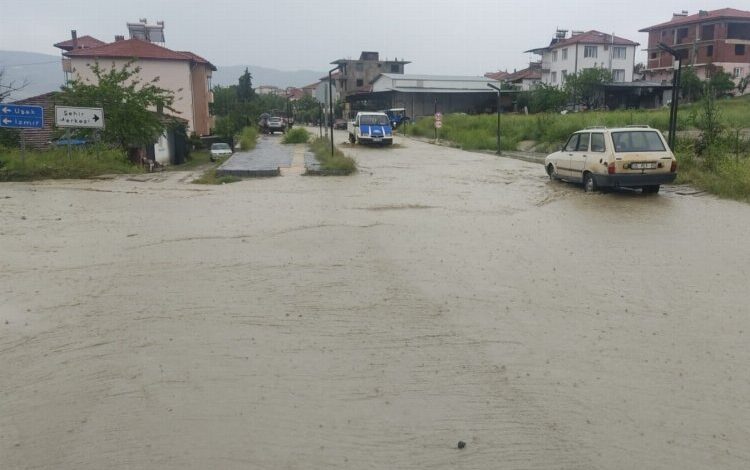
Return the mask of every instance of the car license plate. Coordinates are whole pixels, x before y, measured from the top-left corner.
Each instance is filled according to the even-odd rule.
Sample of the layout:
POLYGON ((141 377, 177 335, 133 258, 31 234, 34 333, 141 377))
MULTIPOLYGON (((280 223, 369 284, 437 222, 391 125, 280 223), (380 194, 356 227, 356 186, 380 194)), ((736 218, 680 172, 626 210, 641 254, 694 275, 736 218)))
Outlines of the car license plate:
POLYGON ((633 169, 654 169, 658 166, 656 162, 649 162, 647 163, 631 163, 630 168, 633 169))
POLYGON ((380 137, 373 137, 373 141, 380 141, 383 139, 380 137))

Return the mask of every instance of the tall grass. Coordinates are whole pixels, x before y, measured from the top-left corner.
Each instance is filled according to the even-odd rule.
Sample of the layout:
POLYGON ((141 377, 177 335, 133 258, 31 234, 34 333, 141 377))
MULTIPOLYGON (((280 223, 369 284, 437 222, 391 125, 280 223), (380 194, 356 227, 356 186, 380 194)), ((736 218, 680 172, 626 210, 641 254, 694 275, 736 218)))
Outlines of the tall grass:
POLYGON ((31 151, 27 150, 23 159, 19 149, 12 149, 0 148, 0 181, 26 181, 44 179, 73 179, 88 178, 105 174, 117 174, 140 173, 144 171, 141 167, 132 164, 128 159, 124 151, 117 149, 96 148, 72 149, 70 158, 66 148, 57 148, 41 151, 37 150, 31 151))
MULTIPOLYGON (((505 150, 514 150, 521 141, 535 141, 542 150, 549 150, 561 146, 571 133, 582 128, 596 126, 617 127, 631 125, 648 125, 666 132, 669 126, 669 109, 663 108, 652 110, 635 110, 595 111, 562 115, 555 113, 530 115, 514 114, 501 114, 501 147, 505 150)), ((496 132, 497 126, 497 115, 472 115, 453 114, 444 116, 443 126, 439 131, 439 139, 450 141, 467 150, 493 150, 497 148, 496 132)), ((725 120, 734 126, 750 128, 750 94, 743 97, 720 101, 719 106, 725 120)), ((678 113, 677 130, 694 129, 696 116, 699 112, 700 104, 681 105, 678 113)), ((435 134, 433 117, 426 117, 405 128, 407 134, 429 138, 433 138, 435 134)))
POLYGON ((339 148, 334 148, 334 154, 331 155, 330 141, 326 138, 317 138, 310 143, 310 148, 313 152, 320 163, 323 170, 338 174, 351 174, 357 170, 355 159, 345 155, 339 148))
POLYGON ((305 143, 310 139, 310 133, 306 129, 298 127, 299 128, 293 128, 286 132, 282 140, 282 143, 287 144, 294 144, 305 143))
POLYGON ((251 126, 246 126, 248 127, 243 128, 241 132, 239 137, 240 147, 242 151, 248 151, 254 149, 256 145, 258 136, 258 132, 256 128, 251 126))

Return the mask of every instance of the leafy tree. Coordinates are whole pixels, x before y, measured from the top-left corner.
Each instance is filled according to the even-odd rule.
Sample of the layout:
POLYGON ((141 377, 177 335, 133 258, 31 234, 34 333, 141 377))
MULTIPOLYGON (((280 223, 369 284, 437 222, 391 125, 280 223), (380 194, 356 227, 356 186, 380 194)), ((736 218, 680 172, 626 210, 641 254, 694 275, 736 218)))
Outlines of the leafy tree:
POLYGON ((213 87, 214 102, 210 104, 211 108, 212 114, 219 116, 228 116, 237 106, 237 86, 233 85, 228 87, 224 87, 217 85, 213 87))
POLYGON ((692 102, 701 98, 703 93, 704 87, 703 83, 697 75, 693 67, 691 66, 685 68, 681 71, 680 86, 682 95, 687 101, 692 102))
POLYGON ((255 93, 254 89, 252 87, 252 76, 247 67, 244 73, 239 78, 239 83, 236 89, 237 97, 240 103, 247 103, 253 100, 255 93))
POLYGON ((60 101, 68 105, 98 107, 103 107, 107 126, 101 131, 101 140, 115 144, 125 149, 152 144, 163 132, 166 126, 164 119, 155 110, 167 109, 177 114, 172 107, 174 96, 173 92, 157 86, 158 77, 149 82, 143 82, 138 76, 141 67, 133 67, 133 60, 118 68, 114 66, 107 70, 101 67, 98 62, 89 66, 95 77, 95 83, 77 78, 61 89, 60 101))
POLYGON ((721 114, 716 101, 716 93, 712 90, 709 82, 706 87, 700 113, 696 120, 696 126, 701 132, 700 140, 697 147, 698 153, 704 156, 707 164, 711 169, 715 169, 717 158, 716 145, 719 141, 724 131, 724 127, 721 121, 721 114))
POLYGON ((236 121, 230 116, 219 116, 216 120, 216 126, 214 130, 214 133, 219 136, 226 138, 231 138, 240 130, 237 126, 236 121))
POLYGON ((568 94, 563 90, 554 86, 543 84, 539 84, 530 94, 528 105, 530 112, 535 113, 551 111, 557 111, 565 107, 568 100, 568 94))
POLYGON ((737 89, 739 93, 740 94, 744 94, 746 89, 750 83, 750 75, 747 75, 741 79, 737 85, 737 89))
POLYGON ((302 98, 294 102, 295 114, 296 120, 300 122, 315 122, 319 118, 320 110, 320 104, 314 97, 305 94, 302 98))
POLYGON ((601 86, 612 81, 611 73, 608 70, 600 68, 589 68, 580 71, 576 74, 572 74, 567 76, 565 84, 565 88, 574 103, 581 103, 589 108, 593 107, 599 101, 601 86))
POLYGON ((15 91, 19 91, 26 87, 30 83, 26 80, 20 83, 13 81, 8 82, 4 82, 3 77, 5 73, 4 69, 0 69, 0 103, 4 101, 15 91))
POLYGON ((717 67, 710 72, 710 77, 707 85, 710 90, 718 97, 730 95, 735 88, 735 85, 729 73, 723 71, 723 69, 717 67))

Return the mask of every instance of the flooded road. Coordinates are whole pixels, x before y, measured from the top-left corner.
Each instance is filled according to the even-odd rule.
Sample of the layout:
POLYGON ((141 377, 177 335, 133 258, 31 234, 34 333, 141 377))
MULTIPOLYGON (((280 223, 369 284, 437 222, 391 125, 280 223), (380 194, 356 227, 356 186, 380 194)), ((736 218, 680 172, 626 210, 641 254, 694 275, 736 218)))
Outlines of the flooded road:
POLYGON ((189 184, 191 174, 173 172, 97 181, 62 181, 0 185, 0 466, 5 469, 248 469, 368 468, 523 469, 744 469, 750 467, 750 323, 748 290, 750 206, 672 188, 657 196, 636 193, 584 194, 580 187, 548 180, 539 165, 400 139, 393 148, 341 147, 358 161, 360 173, 349 177, 284 176, 210 187, 189 184))

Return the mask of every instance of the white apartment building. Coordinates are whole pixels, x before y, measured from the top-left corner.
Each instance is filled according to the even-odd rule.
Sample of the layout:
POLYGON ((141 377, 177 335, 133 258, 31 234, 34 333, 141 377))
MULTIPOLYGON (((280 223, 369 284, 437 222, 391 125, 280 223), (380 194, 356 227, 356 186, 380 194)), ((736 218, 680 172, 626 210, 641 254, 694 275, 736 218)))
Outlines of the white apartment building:
POLYGON ((548 85, 563 86, 567 76, 589 68, 603 68, 610 71, 614 82, 632 82, 636 51, 639 44, 630 40, 592 30, 587 32, 573 31, 572 36, 568 38, 566 30, 558 30, 555 37, 547 47, 532 49, 526 52, 542 55, 541 66, 541 82, 548 85))

